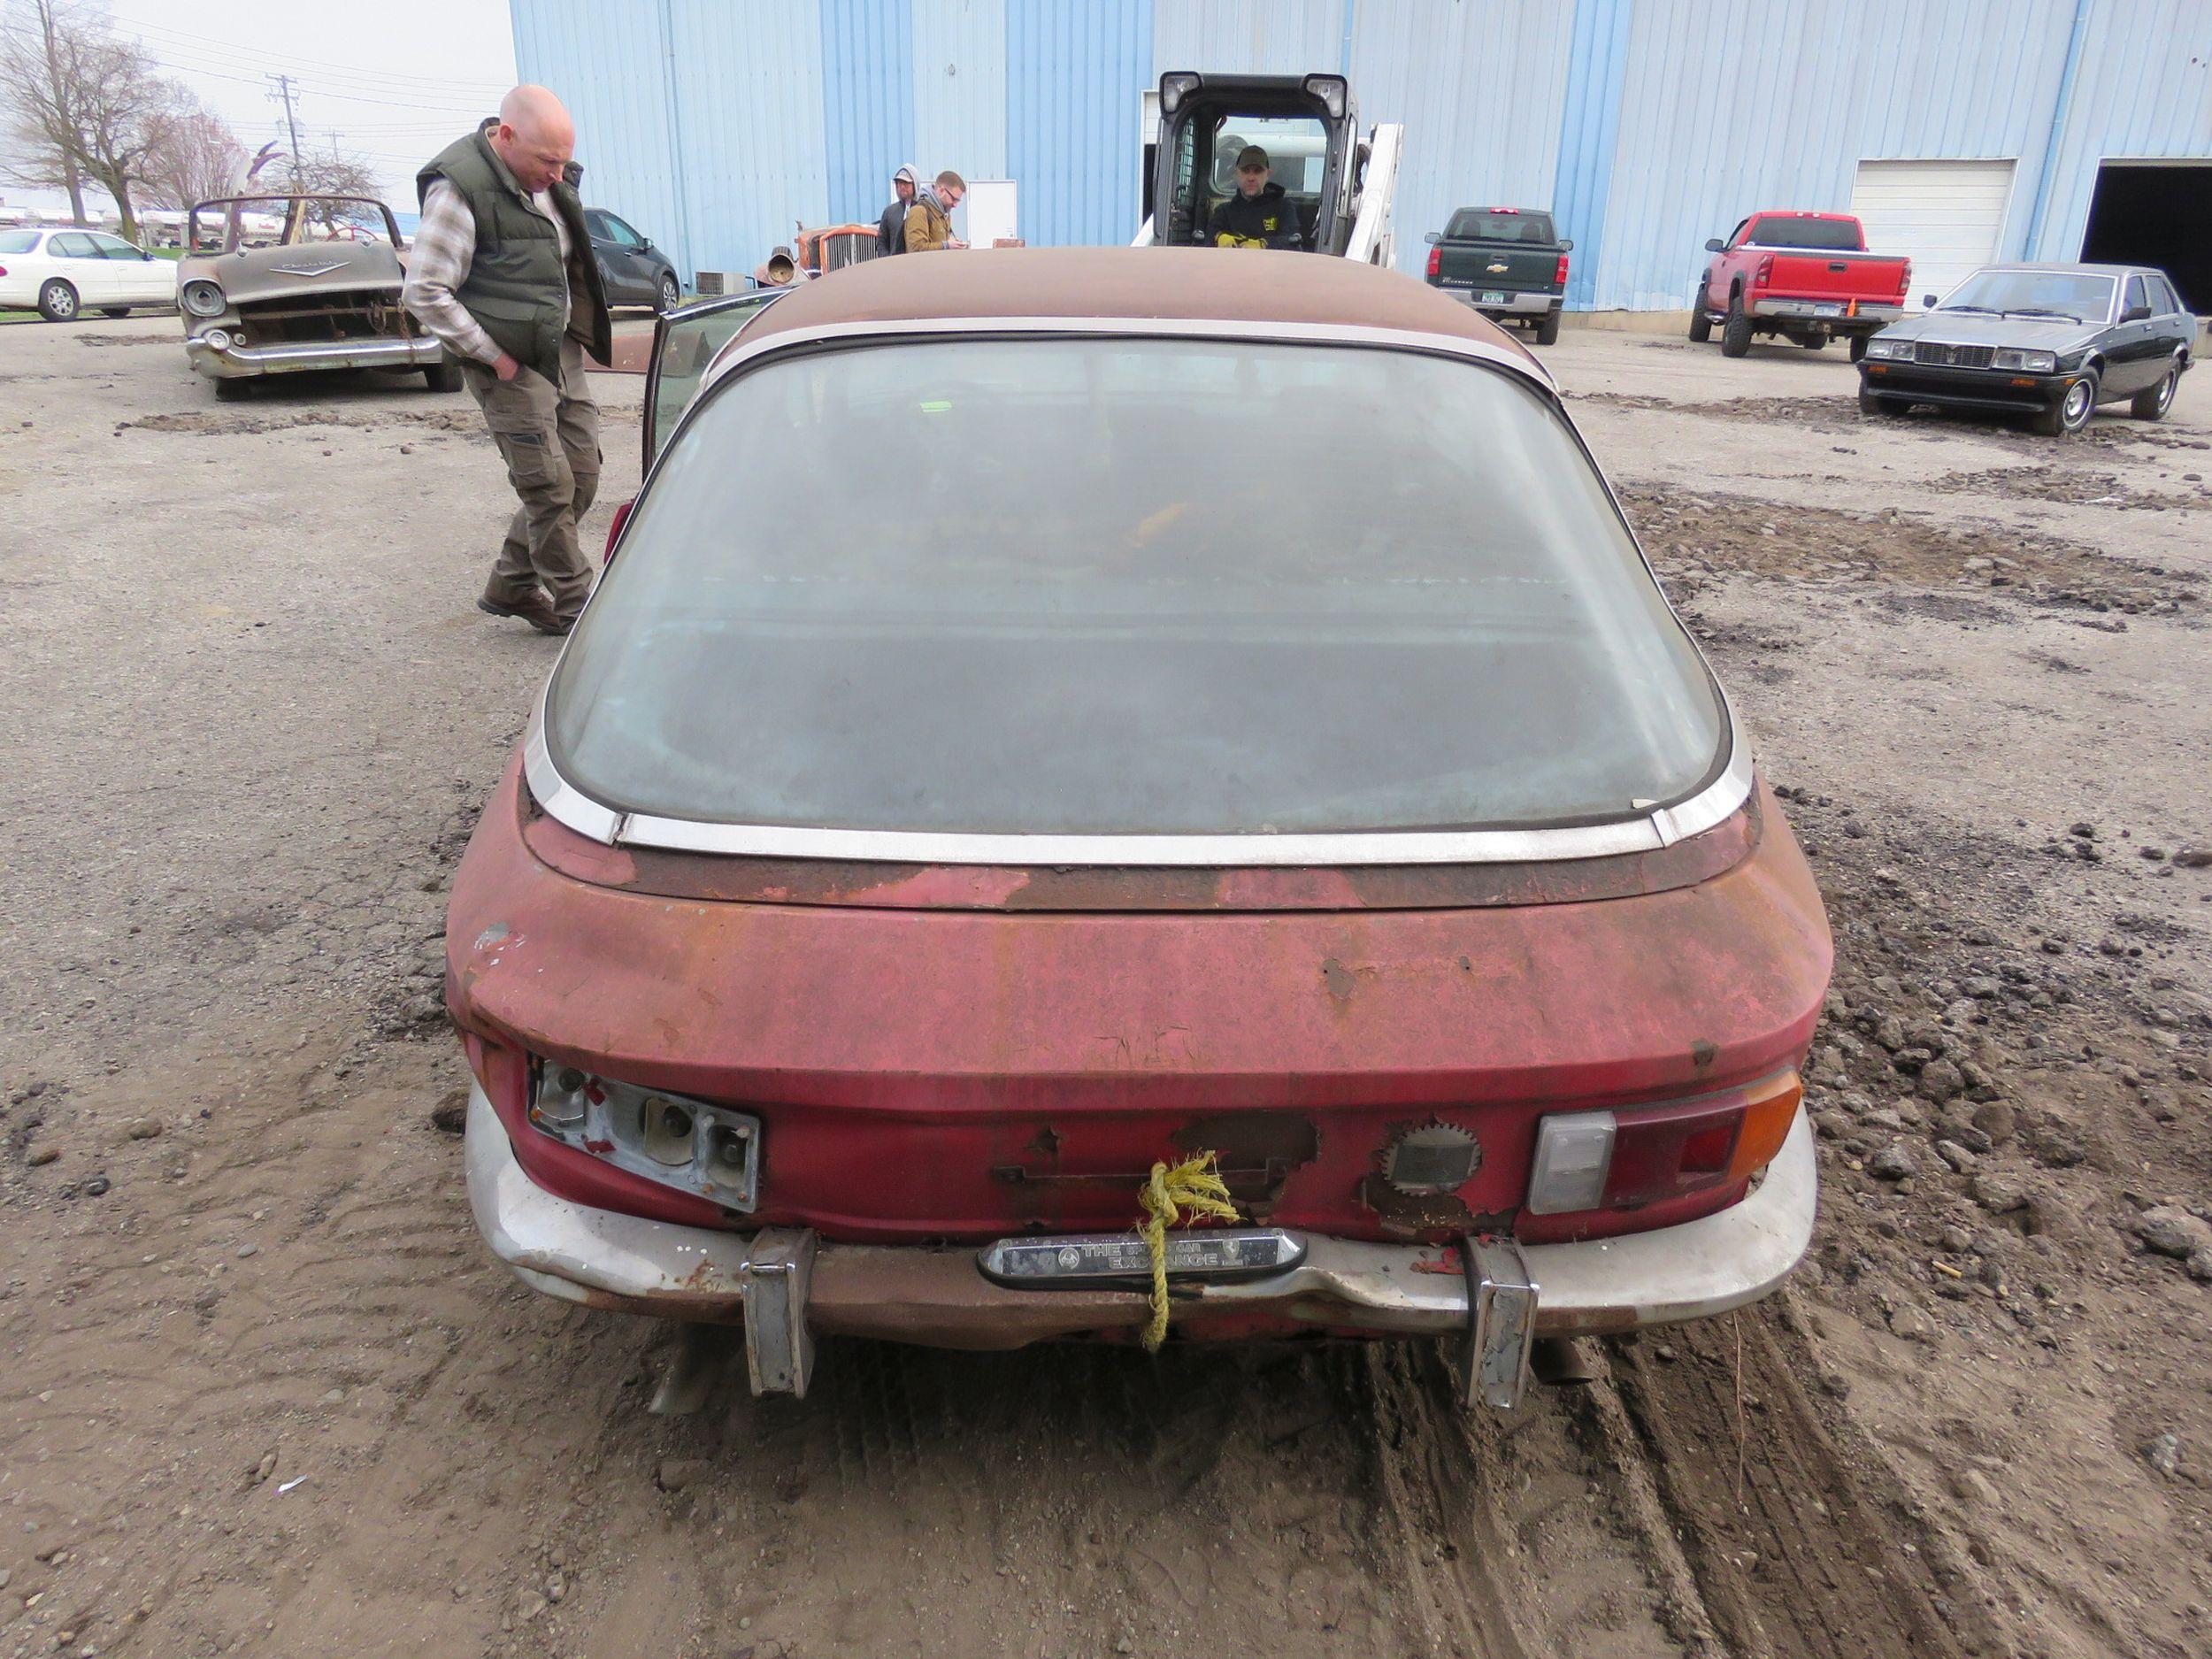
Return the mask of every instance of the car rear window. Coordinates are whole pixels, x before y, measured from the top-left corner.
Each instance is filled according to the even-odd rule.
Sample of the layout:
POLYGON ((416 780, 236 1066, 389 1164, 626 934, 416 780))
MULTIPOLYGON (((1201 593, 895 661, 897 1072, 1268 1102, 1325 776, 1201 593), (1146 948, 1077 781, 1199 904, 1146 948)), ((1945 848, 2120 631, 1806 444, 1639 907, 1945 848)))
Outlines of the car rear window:
POLYGON ((39 233, 33 231, 13 230, 0 230, 0 254, 20 254, 31 251, 37 244, 39 233))
POLYGON ((1500 212, 1480 207, 1458 210, 1448 222, 1446 237, 1457 240, 1477 239, 1514 241, 1548 244, 1555 241, 1552 219, 1548 214, 1511 211, 1500 212))
POLYGON ((618 810, 742 825, 1010 833, 1225 833, 1509 826, 1619 819, 1694 792, 1724 760, 1724 716, 1701 661, 1657 592, 1592 464, 1549 402, 1511 371, 1384 349, 1095 337, 878 343, 765 364, 707 393, 663 458, 548 693, 550 752, 569 783, 618 810))
POLYGON ((1767 247, 1809 249, 1829 250, 1860 250, 1862 240, 1860 228, 1854 221, 1769 215, 1756 219, 1745 241, 1767 247))

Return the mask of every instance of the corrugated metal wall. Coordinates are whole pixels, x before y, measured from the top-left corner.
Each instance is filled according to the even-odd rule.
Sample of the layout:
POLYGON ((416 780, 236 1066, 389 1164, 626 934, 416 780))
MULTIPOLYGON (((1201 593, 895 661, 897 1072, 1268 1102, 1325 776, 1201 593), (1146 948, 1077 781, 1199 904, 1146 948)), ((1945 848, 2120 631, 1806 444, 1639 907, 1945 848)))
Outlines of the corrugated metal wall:
POLYGON ((1018 181, 1022 234, 1033 242, 1124 242, 1137 227, 1140 94, 1167 67, 1270 73, 1348 70, 1364 119, 1408 126, 1397 222, 1400 263, 1418 267, 1422 234, 1465 203, 1554 204, 1577 244, 1571 304, 1650 311, 1686 305, 1703 242, 1763 205, 1845 209, 1862 159, 2010 158, 2016 169, 2001 251, 2065 258, 2079 249, 2100 157, 2212 157, 2212 0, 510 0, 521 72, 556 87, 576 111, 591 198, 619 209, 694 268, 749 269, 795 223, 875 217, 900 161, 1018 181))
POLYGON ((1007 174, 1018 182, 1019 232, 1026 242, 1047 245, 1127 242, 1137 225, 1140 98, 1152 56, 1152 8, 1148 0, 1015 0, 1007 16, 1007 174))

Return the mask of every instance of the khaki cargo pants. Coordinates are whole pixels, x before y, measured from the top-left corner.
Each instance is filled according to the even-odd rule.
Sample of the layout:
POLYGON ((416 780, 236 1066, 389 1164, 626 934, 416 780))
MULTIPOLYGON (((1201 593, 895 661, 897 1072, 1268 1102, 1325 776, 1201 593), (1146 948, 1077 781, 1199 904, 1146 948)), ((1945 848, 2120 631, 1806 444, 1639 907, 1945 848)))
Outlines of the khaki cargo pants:
POLYGON ((527 366, 503 383, 488 365, 465 363, 465 377, 507 465, 510 480, 519 500, 486 590, 486 598, 514 606, 534 603, 541 583, 557 617, 573 619, 593 588, 593 569, 580 544, 578 526, 595 499, 602 463, 595 405, 590 396, 582 349, 573 339, 564 339, 559 386, 527 366))

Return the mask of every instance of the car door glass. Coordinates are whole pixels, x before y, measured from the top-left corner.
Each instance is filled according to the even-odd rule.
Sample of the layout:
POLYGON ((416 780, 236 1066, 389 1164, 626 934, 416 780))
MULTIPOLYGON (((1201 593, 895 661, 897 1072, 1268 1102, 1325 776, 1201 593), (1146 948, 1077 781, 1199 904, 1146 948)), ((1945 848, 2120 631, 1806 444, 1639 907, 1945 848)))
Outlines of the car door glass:
POLYGON ((627 250, 635 250, 642 246, 642 238, 623 220, 609 212, 601 216, 606 236, 618 246, 627 250))
POLYGON ((2123 305, 2123 314, 2138 308, 2149 308, 2149 302, 2143 280, 2139 275, 2128 278, 2123 305))
POLYGON ((142 251, 135 246, 117 237, 99 233, 90 233, 91 241, 102 256, 111 260, 137 262, 142 261, 142 251))
POLYGON ((661 316, 657 322, 654 349, 649 373, 644 423, 644 467, 649 472, 695 393, 715 355, 760 309, 789 290, 779 289, 702 302, 661 316))
POLYGON ((98 258, 102 257, 89 236, 80 233, 63 233, 50 238, 49 250, 54 256, 65 258, 98 258))

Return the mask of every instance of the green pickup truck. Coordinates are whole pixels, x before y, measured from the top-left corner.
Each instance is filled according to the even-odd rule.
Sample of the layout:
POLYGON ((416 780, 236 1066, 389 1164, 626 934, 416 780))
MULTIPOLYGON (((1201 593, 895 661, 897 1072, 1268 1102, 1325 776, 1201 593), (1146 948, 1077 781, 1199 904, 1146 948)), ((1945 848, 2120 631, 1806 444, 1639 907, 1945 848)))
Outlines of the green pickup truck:
POLYGON ((1496 321, 1516 320, 1533 329, 1537 343, 1548 346, 1557 339, 1572 242, 1558 239, 1548 211, 1505 207, 1466 207, 1455 211, 1443 233, 1430 232, 1426 280, 1496 321))

